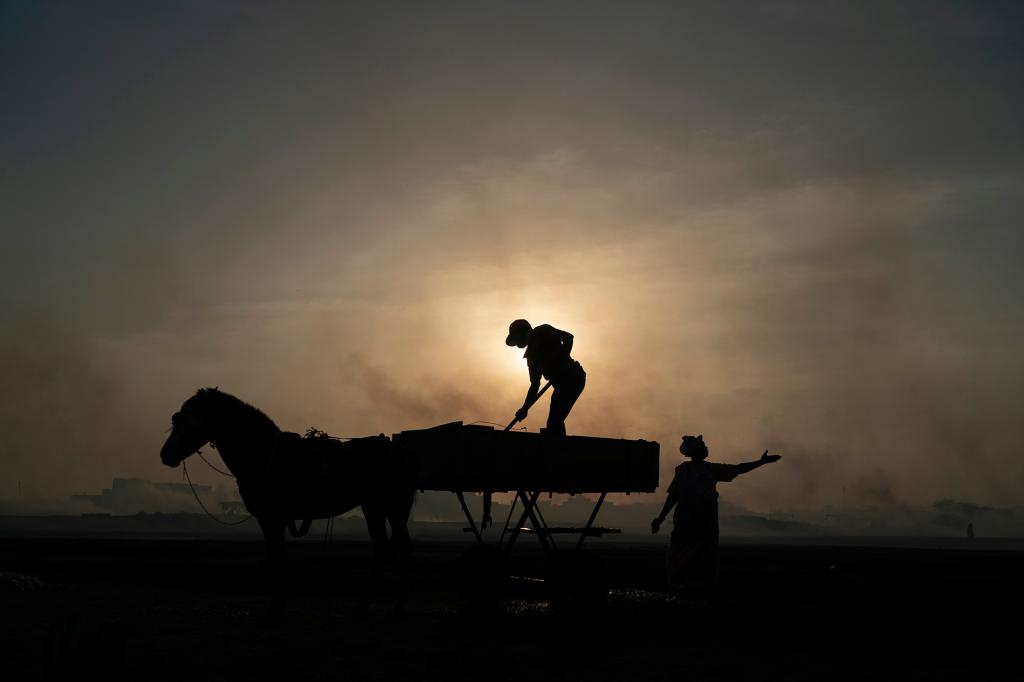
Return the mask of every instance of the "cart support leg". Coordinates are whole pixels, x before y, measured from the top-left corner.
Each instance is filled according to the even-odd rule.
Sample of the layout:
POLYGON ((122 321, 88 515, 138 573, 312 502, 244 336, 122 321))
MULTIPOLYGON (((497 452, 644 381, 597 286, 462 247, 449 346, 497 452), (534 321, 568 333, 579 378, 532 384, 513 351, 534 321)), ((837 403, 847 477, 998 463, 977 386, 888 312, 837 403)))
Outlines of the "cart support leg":
POLYGON ((539 530, 537 532, 539 536, 547 538, 552 550, 557 550, 557 545, 554 536, 543 532, 548 527, 538 503, 533 506, 533 512, 537 519, 534 523, 534 526, 539 530))
POLYGON ((520 529, 528 517, 541 544, 542 548, 548 556, 552 556, 553 547, 548 536, 545 532, 546 526, 536 506, 540 495, 540 490, 529 494, 521 491, 517 493, 523 500, 523 511, 518 524, 511 532, 505 547, 505 551, 509 550, 514 543, 520 533, 520 529))
POLYGON ((455 491, 455 493, 468 522, 471 530, 476 538, 479 544, 483 544, 482 536, 475 523, 466 502, 462 491, 455 491))
MULTIPOLYGON (((602 492, 585 526, 584 531, 588 531, 591 527, 605 499, 607 492, 602 492)), ((587 536, 586 532, 581 533, 576 546, 577 549, 581 549, 587 536)))
POLYGON ((514 528, 510 531, 509 538, 505 546, 506 551, 512 547, 520 533, 520 529, 530 516, 530 510, 532 506, 536 502, 540 495, 539 491, 529 495, 524 491, 517 491, 517 499, 522 498, 523 510, 514 528))
POLYGON ((506 534, 509 530, 509 525, 516 506, 519 500, 519 494, 517 493, 514 497, 500 535, 497 544, 500 549, 502 543, 506 534))

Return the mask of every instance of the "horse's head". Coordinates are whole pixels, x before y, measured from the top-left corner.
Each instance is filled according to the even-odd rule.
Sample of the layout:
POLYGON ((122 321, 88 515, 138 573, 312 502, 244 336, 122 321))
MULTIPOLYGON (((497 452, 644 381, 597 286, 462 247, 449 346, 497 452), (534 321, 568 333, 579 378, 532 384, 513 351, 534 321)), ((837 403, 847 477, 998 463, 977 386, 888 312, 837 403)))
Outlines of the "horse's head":
POLYGON ((211 404, 218 389, 200 389, 197 393, 186 401, 178 412, 171 416, 172 430, 161 450, 161 460, 167 466, 176 467, 186 458, 197 451, 212 439, 211 404))

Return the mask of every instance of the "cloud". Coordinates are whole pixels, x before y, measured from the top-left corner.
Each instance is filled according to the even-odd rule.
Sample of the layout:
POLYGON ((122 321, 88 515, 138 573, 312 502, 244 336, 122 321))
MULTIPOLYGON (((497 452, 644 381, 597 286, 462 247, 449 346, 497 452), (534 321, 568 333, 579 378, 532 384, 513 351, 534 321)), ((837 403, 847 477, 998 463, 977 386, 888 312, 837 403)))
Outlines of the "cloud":
POLYGON ((111 470, 130 473, 139 469, 134 462, 135 448, 146 440, 146 431, 122 391, 116 377, 104 369, 94 350, 80 332, 44 310, 30 309, 7 315, 0 321, 0 375, 4 376, 5 390, 0 405, 0 426, 2 455, 8 487, 1 495, 11 500, 20 494, 13 486, 20 484, 20 493, 29 497, 95 489, 109 483, 111 470))
POLYGON ((521 316, 574 331, 589 383, 569 421, 569 431, 660 440, 666 477, 682 432, 703 432, 725 462, 749 458, 771 446, 787 458, 728 489, 751 508, 831 502, 841 495, 896 504, 957 496, 999 505, 1018 502, 1020 428, 1012 413, 1024 369, 1018 358, 1024 323, 1020 301, 1022 101, 1019 9, 1006 5, 793 2, 760 7, 596 4, 582 14, 571 5, 478 7, 411 9, 332 7, 177 6, 157 21, 128 7, 88 12, 69 6, 22 12, 3 27, 12 65, 0 78, 12 95, 0 139, 20 169, 0 185, 11 244, 0 257, 3 308, 48 311, 4 319, 1 363, 11 382, 2 410, 11 470, 43 487, 96 489, 114 474, 164 475, 154 451, 170 413, 199 386, 218 385, 265 409, 283 427, 361 436, 457 420, 506 421, 525 394, 525 367, 500 344, 508 321, 521 316))

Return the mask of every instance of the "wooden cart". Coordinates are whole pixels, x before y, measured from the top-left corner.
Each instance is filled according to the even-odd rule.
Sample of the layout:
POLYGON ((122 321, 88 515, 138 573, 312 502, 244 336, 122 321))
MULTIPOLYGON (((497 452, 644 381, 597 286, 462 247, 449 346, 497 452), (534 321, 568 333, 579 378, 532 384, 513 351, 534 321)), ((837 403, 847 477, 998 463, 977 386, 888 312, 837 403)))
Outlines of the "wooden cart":
POLYGON ((597 558, 581 550, 586 538, 621 531, 594 525, 607 493, 655 492, 659 481, 659 444, 651 441, 572 436, 556 439, 541 433, 496 430, 492 427, 455 422, 427 429, 405 431, 393 435, 392 442, 416 462, 416 488, 423 490, 455 492, 477 545, 464 558, 463 582, 483 606, 500 595, 503 573, 504 559, 522 533, 536 535, 548 560, 555 604, 573 608, 603 603, 608 591, 600 578, 597 558), (593 494, 599 495, 588 518, 581 526, 557 527, 547 524, 538 503, 542 493, 593 494), (513 500, 496 542, 488 545, 465 500, 465 493, 513 492, 513 500), (569 543, 557 540, 555 536, 572 536, 569 543))

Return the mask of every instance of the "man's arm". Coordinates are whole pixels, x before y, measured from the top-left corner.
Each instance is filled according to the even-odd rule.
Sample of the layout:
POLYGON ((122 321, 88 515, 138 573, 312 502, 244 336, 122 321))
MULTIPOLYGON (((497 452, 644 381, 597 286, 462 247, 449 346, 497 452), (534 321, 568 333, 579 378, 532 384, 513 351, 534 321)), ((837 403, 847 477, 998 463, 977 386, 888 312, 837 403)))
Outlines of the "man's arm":
POLYGON ((767 450, 765 450, 761 457, 757 460, 752 461, 735 465, 736 469, 736 475, 741 475, 766 464, 778 461, 782 457, 779 455, 769 455, 767 450))
POLYGON ((561 341, 564 347, 567 354, 571 353, 574 338, 571 333, 559 330, 561 334, 561 341))
POLYGON ((571 333, 558 329, 549 325, 541 325, 549 330, 548 334, 549 338, 560 343, 567 354, 571 353, 574 338, 571 333))
POLYGON ((528 361, 530 380, 530 386, 527 393, 522 407, 516 413, 516 417, 519 421, 523 421, 527 416, 529 409, 536 400, 538 395, 541 377, 541 373, 528 361))

